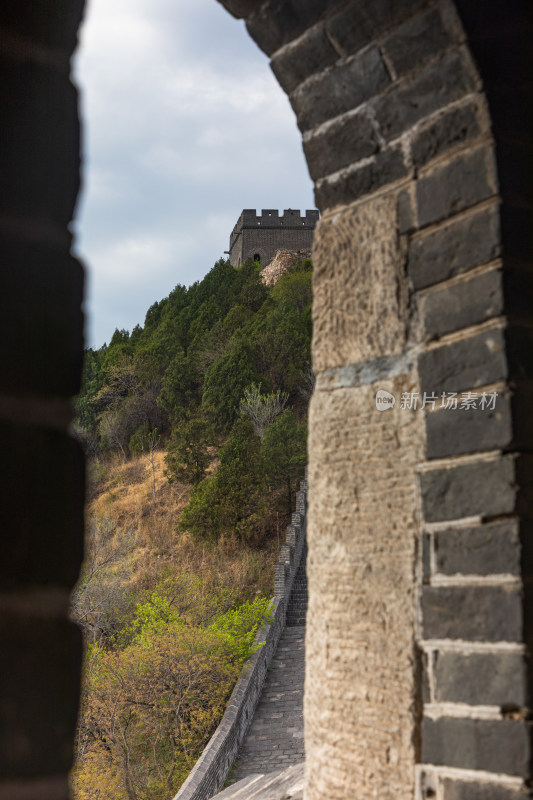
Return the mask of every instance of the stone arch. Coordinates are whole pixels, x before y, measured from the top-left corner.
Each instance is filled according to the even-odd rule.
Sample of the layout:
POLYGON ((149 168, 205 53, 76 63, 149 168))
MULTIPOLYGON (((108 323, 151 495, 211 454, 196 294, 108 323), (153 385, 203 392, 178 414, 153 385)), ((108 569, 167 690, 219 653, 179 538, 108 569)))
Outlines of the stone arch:
MULTIPOLYGON (((503 798, 511 800, 530 777, 528 628, 531 431, 526 414, 530 397, 531 229, 530 145, 525 134, 531 121, 531 8, 518 0, 491 3, 407 1, 369 4, 359 0, 223 0, 265 52, 296 113, 322 219, 318 227, 314 251, 316 283, 314 355, 318 384, 311 410, 310 496, 310 606, 306 707, 307 798, 503 798), (431 408, 431 394, 497 390, 499 402, 493 414, 431 408), (424 414, 400 408, 403 393, 427 393, 424 414), (395 408, 380 413, 374 402, 377 387, 397 396, 395 408)), ((1 373, 0 402, 5 517, 1 566, 3 645, 1 663, 0 797, 66 798, 80 669, 80 635, 67 620, 68 593, 80 568, 84 463, 69 435, 70 403, 80 381, 82 270, 70 253, 69 229, 79 182, 77 99, 67 74, 84 1, 58 0, 53 9, 25 1, 0 12, 5 68, 1 112, 5 144, 0 155, 3 179, 0 236, 3 259, 4 341, 11 341, 1 373)))

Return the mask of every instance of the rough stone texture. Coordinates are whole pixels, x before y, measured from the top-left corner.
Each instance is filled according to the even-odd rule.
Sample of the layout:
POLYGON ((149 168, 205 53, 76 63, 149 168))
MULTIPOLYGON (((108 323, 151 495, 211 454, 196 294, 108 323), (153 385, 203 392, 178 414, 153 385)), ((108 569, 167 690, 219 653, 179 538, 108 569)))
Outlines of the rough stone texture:
POLYGON ((466 654, 450 652, 438 654, 435 665, 435 701, 440 702, 455 702, 473 705, 493 705, 519 708, 527 705, 528 697, 525 665, 522 654, 505 652, 491 653, 472 653, 466 654))
POLYGON ((335 50, 326 34, 324 26, 318 26, 310 29, 303 39, 299 39, 295 44, 278 52, 272 59, 271 67, 282 88, 288 93, 292 91, 303 81, 313 74, 334 63, 339 57, 339 53, 335 50))
POLYGON ((501 270, 492 270, 427 294, 424 303, 424 322, 426 334, 430 338, 437 338, 447 333, 472 325, 480 323, 503 313, 504 303, 504 294, 501 270))
POLYGON ((397 394, 414 388, 409 378, 404 376, 372 385, 316 392, 312 400, 310 427, 309 557, 307 565, 309 588, 305 706, 306 734, 306 791, 309 798, 379 797, 385 800, 413 800, 414 673, 413 666, 415 597, 412 579, 416 526, 416 489, 413 468, 422 456, 423 418, 395 409, 380 413, 374 404, 377 387, 397 394))
POLYGON ((269 773, 304 761, 303 701, 305 648, 305 626, 285 627, 270 666, 259 702, 255 711, 252 723, 241 747, 230 777, 232 784, 247 776, 259 773, 269 773))
POLYGON ((362 54, 321 74, 303 87, 296 89, 290 97, 291 104, 296 115, 300 130, 305 131, 316 126, 325 121, 359 106, 363 102, 368 100, 390 83, 388 73, 377 48, 371 48, 362 54))
POLYGON ((379 153, 369 162, 364 161, 358 168, 341 172, 340 176, 330 180, 322 180, 317 182, 315 193, 317 205, 324 209, 331 209, 372 192, 381 187, 404 178, 410 173, 411 169, 407 163, 403 149, 397 146, 385 150, 379 153))
MULTIPOLYGON (((322 17, 327 7, 323 0, 289 0, 289 2, 280 2, 280 0, 263 0, 262 4, 256 3, 256 10, 248 17, 246 22, 248 31, 261 49, 269 55, 302 34, 322 17)), ((333 5, 340 0, 329 1, 328 6, 333 5)))
POLYGON ((478 783, 471 781, 457 781, 446 778, 443 782, 443 800, 525 800, 526 794, 521 790, 513 789, 501 784, 489 783, 478 783))
POLYGON ((449 7, 443 5, 433 8, 412 18, 397 29, 393 34, 386 38, 383 44, 383 48, 388 60, 392 67, 396 76, 399 77, 415 68, 418 69, 427 61, 434 59, 436 54, 452 46, 456 39, 449 21, 442 12, 449 7))
MULTIPOLYGON (((426 451, 428 459, 442 458, 449 456, 508 448, 513 440, 511 405, 510 397, 499 394, 496 399, 494 409, 468 408, 460 408, 462 394, 458 394, 459 404, 458 409, 443 409, 427 414, 427 444, 426 451)), ((481 394, 477 393, 478 403, 481 394)))
POLYGON ((454 639, 497 642, 501 641, 520 642, 522 632, 522 617, 520 591, 514 586, 487 586, 423 587, 422 597, 423 631, 426 639, 454 639))
POLYGON ((424 118, 475 89, 475 80, 463 51, 448 53, 439 61, 429 65, 411 80, 378 97, 372 104, 381 133, 387 140, 393 139, 424 118))
POLYGON ((507 377, 508 366, 505 354, 505 344, 503 330, 495 329, 446 345, 432 349, 422 354, 419 359, 419 367, 422 391, 439 395, 443 392, 462 392, 503 380, 507 377))
POLYGON ((311 177, 315 180, 335 172, 377 152, 379 146, 374 126, 368 114, 364 110, 353 115, 341 119, 329 126, 325 132, 310 137, 304 140, 303 146, 311 177))
POLYGON ((491 261, 499 256, 501 251, 499 215, 497 206, 491 206, 446 224, 436 230, 413 239, 410 244, 408 264, 409 275, 416 290, 447 279, 477 266, 491 261))
POLYGON ((400 4, 391 0, 374 0, 371 6, 363 2, 351 2, 337 14, 333 14, 327 22, 328 32, 342 52, 346 54, 355 53, 369 42, 378 37, 388 29, 407 17, 424 4, 424 0, 405 0, 400 4))
POLYGON ((468 140, 473 139, 481 133, 481 124, 479 118, 479 110, 474 102, 467 105, 458 107, 444 113, 437 118, 419 129, 413 138, 412 145, 413 162, 418 169, 434 158, 440 155, 450 148, 461 144, 468 140))
POLYGON ((441 718, 437 720, 425 718, 423 724, 422 762, 474 770, 480 770, 524 777, 529 776, 530 740, 530 725, 522 721, 499 720, 495 721, 468 719, 441 718))
POLYGON ((517 520, 508 520, 501 522, 495 522, 476 527, 453 528, 433 533, 436 572, 447 575, 460 574, 478 575, 503 574, 520 574, 521 562, 521 550, 517 520))
POLYGON ((282 276, 289 271, 295 264, 304 259, 310 258, 311 250, 285 250, 278 250, 272 261, 260 271, 261 281, 267 286, 272 286, 276 284, 282 276))
POLYGON ((419 179, 416 186, 418 219, 421 227, 448 217, 457 212, 474 205, 490 197, 496 193, 494 156, 490 148, 484 147, 460 155, 446 165, 437 167, 433 171, 419 179))
POLYGON ((320 232, 313 251, 314 267, 314 331, 313 336, 314 370, 318 372, 329 367, 362 361, 369 358, 401 352, 406 335, 407 313, 405 305, 406 288, 399 242, 396 231, 396 201, 394 195, 387 195, 322 219, 317 228, 320 232))
POLYGON ((424 514, 427 522, 444 521, 482 514, 489 517, 504 514, 511 514, 515 509, 516 501, 514 460, 511 456, 498 459, 464 464, 445 469, 436 469, 422 473, 420 479, 424 514))
POLYGON ((398 220, 399 232, 400 234, 411 233, 416 227, 416 223, 414 209, 414 205, 411 193, 408 189, 403 189, 398 196, 398 220))

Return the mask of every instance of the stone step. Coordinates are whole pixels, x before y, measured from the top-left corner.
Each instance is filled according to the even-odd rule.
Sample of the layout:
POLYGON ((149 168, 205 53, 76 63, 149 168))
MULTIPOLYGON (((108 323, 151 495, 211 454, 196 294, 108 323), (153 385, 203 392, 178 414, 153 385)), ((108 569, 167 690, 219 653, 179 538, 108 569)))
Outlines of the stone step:
POLYGON ((285 798, 292 800, 302 800, 303 796, 304 768, 304 762, 283 770, 265 774, 251 775, 232 785, 213 797, 212 800, 281 800, 285 798))

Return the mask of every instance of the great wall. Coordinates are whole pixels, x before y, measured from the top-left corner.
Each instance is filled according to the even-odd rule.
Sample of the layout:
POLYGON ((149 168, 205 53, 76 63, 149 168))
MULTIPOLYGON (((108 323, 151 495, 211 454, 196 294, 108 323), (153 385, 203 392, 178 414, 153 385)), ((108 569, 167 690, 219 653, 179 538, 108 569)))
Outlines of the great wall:
POLYGON ((220 790, 228 777, 234 783, 252 775, 276 772, 289 766, 302 763, 304 759, 303 740, 303 702, 305 622, 307 606, 306 541, 307 481, 303 480, 296 495, 296 510, 287 529, 285 542, 281 545, 280 558, 275 568, 274 593, 271 606, 271 620, 257 633, 256 642, 259 648, 246 664, 229 700, 224 717, 187 779, 177 794, 174 800, 208 800, 220 790))
MULTIPOLYGON (((531 407, 532 224, 531 139, 533 6, 518 0, 404 0, 372 3, 350 0, 220 0, 264 52, 295 113, 321 217, 314 234, 314 369, 318 382, 310 405, 309 506, 307 521, 309 603, 306 627, 304 718, 306 762, 303 784, 297 765, 289 775, 290 791, 311 800, 524 800, 533 782, 531 708, 531 489, 533 482, 531 407), (404 394, 439 398, 495 392, 499 401, 492 411, 424 403, 408 410, 400 401, 404 394), (378 390, 394 395, 398 402, 383 412, 375 405, 378 390)), ((1 685, 0 800, 67 800, 79 695, 82 648, 80 633, 68 620, 68 596, 77 578, 83 551, 84 460, 69 432, 72 396, 79 390, 83 350, 83 268, 71 252, 71 227, 80 181, 80 132, 76 91, 69 77, 84 1, 60 0, 54 4, 3 4, 0 15, 3 42, 1 243, 4 264, 2 328, 6 342, 0 389, 3 519, 0 605, 2 633, 1 685)), ((265 795, 277 800, 287 793, 287 784, 265 779, 265 795)))

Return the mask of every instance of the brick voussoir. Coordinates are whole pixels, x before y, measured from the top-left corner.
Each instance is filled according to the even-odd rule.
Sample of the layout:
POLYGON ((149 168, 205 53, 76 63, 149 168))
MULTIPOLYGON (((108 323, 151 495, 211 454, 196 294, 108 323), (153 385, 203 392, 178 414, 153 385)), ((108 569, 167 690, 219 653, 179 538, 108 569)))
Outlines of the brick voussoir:
POLYGON ((501 255, 499 210, 497 205, 492 205, 446 222, 435 230, 420 235, 412 239, 409 246, 408 265, 408 273, 415 289, 421 289, 448 279, 478 266, 492 261, 501 255))
POLYGON ((520 588, 514 585, 493 586, 423 586, 422 598, 423 632, 426 639, 446 639, 481 642, 520 642, 522 638, 522 605, 520 588))
POLYGON ((348 169, 335 179, 319 181, 316 185, 315 194, 317 206, 322 210, 328 209, 351 202, 380 188, 404 179, 409 176, 411 169, 406 163, 402 147, 393 147, 378 154, 367 162, 357 166, 353 169, 348 169))
POLYGON ((519 496, 517 485, 518 457, 511 454, 488 460, 478 459, 472 461, 424 471, 420 476, 420 480, 424 518, 427 523, 447 521, 480 515, 488 518, 515 513, 517 509, 519 496))
POLYGON ((529 777, 529 763, 531 755, 531 723, 520 720, 486 720, 443 717, 435 720, 424 717, 422 729, 422 763, 473 770, 480 770, 507 775, 525 777, 529 777))

